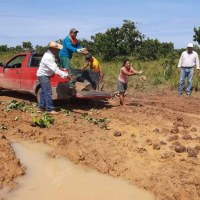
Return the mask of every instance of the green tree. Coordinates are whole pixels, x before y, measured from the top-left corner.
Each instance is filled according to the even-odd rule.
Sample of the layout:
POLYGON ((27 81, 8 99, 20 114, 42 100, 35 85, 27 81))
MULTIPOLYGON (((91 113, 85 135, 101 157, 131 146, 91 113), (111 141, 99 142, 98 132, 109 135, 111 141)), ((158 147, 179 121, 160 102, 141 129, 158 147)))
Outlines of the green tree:
POLYGON ((199 45, 200 43, 200 27, 196 28, 195 26, 194 31, 195 34, 193 36, 194 41, 197 41, 199 45))
POLYGON ((137 54, 138 54, 138 58, 142 60, 157 60, 157 59, 165 57, 174 51, 174 48, 173 43, 162 43, 157 39, 151 39, 147 38, 149 39, 143 41, 141 46, 139 46, 137 54))
POLYGON ((194 45, 194 49, 200 56, 200 47, 198 45, 194 45))
POLYGON ((100 55, 104 60, 111 60, 117 56, 128 56, 133 55, 136 51, 136 47, 141 44, 144 37, 144 35, 140 33, 135 24, 135 23, 129 20, 124 20, 123 23, 122 27, 111 28, 109 29, 104 33, 98 33, 91 37, 94 43, 94 51, 100 55))
POLYGON ((141 45, 142 41, 145 37, 144 35, 140 33, 140 32, 137 28, 134 22, 133 22, 129 20, 124 20, 123 26, 119 29, 119 34, 117 44, 119 49, 119 53, 121 56, 132 55, 136 52, 136 48, 141 45))
POLYGON ((22 50, 22 46, 20 45, 18 45, 15 47, 16 51, 21 51, 22 50))
POLYGON ((106 31, 106 33, 98 33, 94 36, 91 37, 91 38, 94 42, 94 51, 105 60, 110 60, 118 55, 118 47, 117 43, 118 37, 118 32, 119 28, 111 28, 106 31))
POLYGON ((0 45, 0 52, 6 52, 8 49, 7 45, 0 45))
POLYGON ((39 53, 43 54, 46 50, 46 47, 40 46, 41 45, 36 45, 35 48, 36 52, 39 53))
POLYGON ((33 48, 31 42, 22 42, 22 46, 24 50, 31 51, 33 48))
POLYGON ((94 46, 94 42, 93 41, 89 41, 85 39, 81 40, 79 40, 80 43, 82 47, 88 48, 86 49, 92 54, 96 54, 97 52, 95 50, 94 46))

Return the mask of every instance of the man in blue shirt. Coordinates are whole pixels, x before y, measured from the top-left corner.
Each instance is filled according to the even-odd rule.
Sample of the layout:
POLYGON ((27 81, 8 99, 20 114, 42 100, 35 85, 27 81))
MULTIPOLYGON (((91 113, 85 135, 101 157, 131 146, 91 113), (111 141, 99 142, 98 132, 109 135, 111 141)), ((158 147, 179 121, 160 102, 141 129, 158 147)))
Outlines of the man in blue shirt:
POLYGON ((73 28, 71 28, 68 36, 64 39, 62 43, 63 47, 63 49, 61 49, 59 53, 60 63, 60 67, 65 69, 68 70, 69 74, 73 74, 72 68, 70 64, 70 60, 72 57, 74 52, 77 52, 83 54, 87 54, 88 52, 86 48, 82 48, 79 43, 77 39, 76 38, 78 31, 77 29, 73 28))

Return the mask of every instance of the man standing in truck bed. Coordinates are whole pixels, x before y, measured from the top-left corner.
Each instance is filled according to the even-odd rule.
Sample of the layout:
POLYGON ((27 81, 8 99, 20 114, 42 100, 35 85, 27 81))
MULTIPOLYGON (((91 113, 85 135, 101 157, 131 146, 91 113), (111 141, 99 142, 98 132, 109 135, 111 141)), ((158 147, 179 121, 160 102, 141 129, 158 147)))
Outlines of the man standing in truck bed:
POLYGON ((59 52, 60 66, 60 67, 68 70, 70 74, 73 74, 73 72, 72 68, 70 64, 70 61, 73 55, 73 53, 77 52, 82 54, 86 54, 87 53, 87 49, 81 47, 81 46, 76 38, 77 36, 78 30, 74 28, 71 28, 69 32, 69 35, 64 39, 62 43, 63 47, 59 52))

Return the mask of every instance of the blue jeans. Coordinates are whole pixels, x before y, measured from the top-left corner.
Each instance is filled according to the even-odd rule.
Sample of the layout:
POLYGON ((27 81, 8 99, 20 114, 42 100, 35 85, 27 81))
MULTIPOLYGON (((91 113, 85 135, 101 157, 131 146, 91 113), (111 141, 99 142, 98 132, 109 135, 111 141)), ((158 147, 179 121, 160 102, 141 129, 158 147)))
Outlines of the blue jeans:
POLYGON ((41 90, 40 97, 39 108, 41 109, 45 109, 45 107, 47 112, 48 112, 52 111, 54 107, 52 99, 52 90, 50 82, 50 77, 46 76, 39 76, 38 78, 41 86, 41 90))
POLYGON ((186 94, 189 95, 191 94, 192 83, 194 71, 194 68, 190 67, 182 67, 181 70, 180 81, 178 91, 179 95, 182 94, 183 89, 185 80, 186 77, 187 79, 187 83, 186 94))

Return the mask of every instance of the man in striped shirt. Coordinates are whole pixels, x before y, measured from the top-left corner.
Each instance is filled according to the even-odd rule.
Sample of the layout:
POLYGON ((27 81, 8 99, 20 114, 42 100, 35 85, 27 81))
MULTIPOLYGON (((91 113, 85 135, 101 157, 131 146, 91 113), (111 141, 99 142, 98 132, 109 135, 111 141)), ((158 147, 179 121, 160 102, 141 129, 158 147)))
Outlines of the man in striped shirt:
POLYGON ((178 66, 178 70, 180 74, 180 81, 178 89, 178 94, 181 95, 182 95, 185 80, 187 77, 187 81, 186 94, 188 96, 192 95, 191 94, 192 83, 194 71, 194 67, 196 64, 197 72, 198 74, 199 72, 200 67, 199 64, 199 60, 198 55, 193 49, 193 45, 192 43, 188 43, 187 48, 187 50, 182 53, 180 58, 179 61, 178 66))

